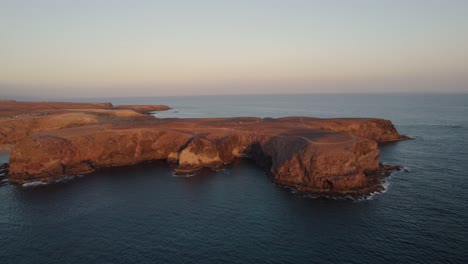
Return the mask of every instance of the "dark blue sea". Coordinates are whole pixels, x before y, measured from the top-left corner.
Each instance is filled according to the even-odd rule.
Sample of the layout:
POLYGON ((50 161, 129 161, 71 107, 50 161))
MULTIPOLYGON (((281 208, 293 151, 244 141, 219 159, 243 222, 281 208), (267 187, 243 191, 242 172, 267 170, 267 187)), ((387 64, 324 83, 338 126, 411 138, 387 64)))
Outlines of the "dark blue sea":
MULTIPOLYGON (((296 115, 318 117, 379 117, 392 120, 400 132, 415 139, 387 145, 381 147, 381 161, 388 164, 403 165, 407 170, 394 174, 386 180, 384 193, 359 200, 332 200, 314 199, 291 193, 271 182, 262 170, 250 161, 239 161, 220 172, 208 172, 192 177, 175 177, 166 165, 159 163, 150 163, 139 166, 108 169, 64 182, 42 186, 24 187, 7 185, 0 187, 0 263, 209 263, 468 263, 468 94, 425 94, 361 95, 273 95, 123 98, 98 98, 93 101, 110 101, 115 104, 124 103, 166 104, 172 106, 173 110, 155 114, 159 117, 212 117, 245 116, 278 117, 296 115)), ((0 154, 0 162, 8 159, 7 154, 0 154)))

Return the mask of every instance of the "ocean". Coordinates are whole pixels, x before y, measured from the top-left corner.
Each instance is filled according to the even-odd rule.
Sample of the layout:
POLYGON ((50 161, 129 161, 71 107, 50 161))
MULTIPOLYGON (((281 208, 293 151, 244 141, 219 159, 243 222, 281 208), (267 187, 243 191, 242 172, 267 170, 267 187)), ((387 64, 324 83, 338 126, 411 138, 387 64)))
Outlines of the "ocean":
MULTIPOLYGON (((248 116, 271 117, 294 116, 329 117, 377 117, 392 120, 401 134, 412 136, 414 140, 382 145, 381 150, 381 163, 404 166, 405 170, 394 174, 385 180, 385 192, 357 200, 336 200, 316 199, 293 193, 273 183, 258 166, 248 160, 241 160, 218 172, 206 172, 193 177, 175 177, 167 165, 159 162, 148 163, 137 166, 107 169, 59 183, 26 187, 6 185, 0 187, 0 263, 276 263, 468 263, 468 94, 330 94, 326 95, 268 95, 122 98, 96 98, 91 101, 110 101, 115 104, 168 104, 173 110, 155 113, 156 117, 215 117, 248 116)), ((0 154, 0 163, 8 160, 8 154, 0 154)))

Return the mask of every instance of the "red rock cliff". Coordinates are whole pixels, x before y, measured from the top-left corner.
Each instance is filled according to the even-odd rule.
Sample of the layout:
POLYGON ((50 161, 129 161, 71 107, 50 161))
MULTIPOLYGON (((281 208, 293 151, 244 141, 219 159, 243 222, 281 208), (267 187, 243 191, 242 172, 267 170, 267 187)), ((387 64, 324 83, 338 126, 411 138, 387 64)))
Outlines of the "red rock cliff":
POLYGON ((14 183, 22 183, 40 180, 49 180, 66 175, 75 174, 85 174, 100 168, 137 164, 144 161, 165 160, 175 165, 177 173, 192 172, 204 167, 218 168, 225 164, 233 162, 237 157, 249 157, 263 167, 277 184, 292 186, 305 191, 343 193, 360 193, 371 190, 376 184, 376 175, 380 175, 378 142, 401 140, 406 137, 400 136, 390 121, 379 119, 323 119, 300 117, 293 117, 277 119, 243 118, 165 119, 159 119, 138 113, 122 115, 112 111, 127 111, 125 110, 108 110, 113 113, 104 113, 97 111, 86 112, 79 123, 72 113, 69 121, 59 126, 54 118, 63 118, 71 113, 61 113, 50 117, 45 121, 41 118, 31 122, 50 122, 55 125, 52 130, 38 129, 28 121, 19 126, 7 133, 9 138, 19 135, 17 140, 12 140, 14 147, 10 157, 9 180, 14 183))

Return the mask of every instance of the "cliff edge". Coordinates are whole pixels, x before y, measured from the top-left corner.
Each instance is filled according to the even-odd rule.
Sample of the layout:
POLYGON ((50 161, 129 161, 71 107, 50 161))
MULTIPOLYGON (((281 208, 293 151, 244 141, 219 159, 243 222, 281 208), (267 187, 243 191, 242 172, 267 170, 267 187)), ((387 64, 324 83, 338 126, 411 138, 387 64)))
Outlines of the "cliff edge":
POLYGON ((176 173, 192 173, 202 168, 217 169, 232 162, 237 158, 249 158, 256 161, 277 184, 294 187, 301 191, 336 194, 361 194, 375 191, 381 175, 385 173, 379 163, 378 143, 408 139, 399 134, 390 121, 381 119, 324 119, 304 117, 290 117, 276 119, 247 117, 237 118, 159 119, 144 113, 161 107, 139 106, 116 107, 99 103, 100 108, 62 108, 46 115, 34 116, 29 115, 15 118, 0 117, 0 145, 12 146, 8 176, 10 182, 19 184, 35 181, 53 180, 66 175, 85 174, 101 168, 136 164, 147 161, 164 160, 173 165, 176 173))

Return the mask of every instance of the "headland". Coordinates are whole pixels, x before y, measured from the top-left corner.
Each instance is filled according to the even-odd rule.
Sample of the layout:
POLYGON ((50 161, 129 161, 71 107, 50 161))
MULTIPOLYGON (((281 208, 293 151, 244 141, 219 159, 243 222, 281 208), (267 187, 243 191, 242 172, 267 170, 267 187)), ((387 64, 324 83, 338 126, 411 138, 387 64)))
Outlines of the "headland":
POLYGON ((325 119, 306 117, 264 118, 248 117, 226 118, 155 118, 150 112, 171 109, 164 105, 129 105, 115 106, 110 103, 21 102, 11 101, 0 101, 0 150, 11 152, 7 178, 10 183, 21 184, 36 181, 52 181, 65 176, 89 173, 102 168, 131 165, 149 161, 164 160, 173 166, 176 174, 193 173, 203 168, 219 169, 239 158, 250 158, 260 165, 274 182, 280 185, 294 188, 302 192, 311 192, 329 195, 361 195, 379 190, 381 179, 398 167, 384 166, 379 163, 379 143, 398 141, 409 138, 398 133, 391 121, 373 118, 343 118, 325 119))

